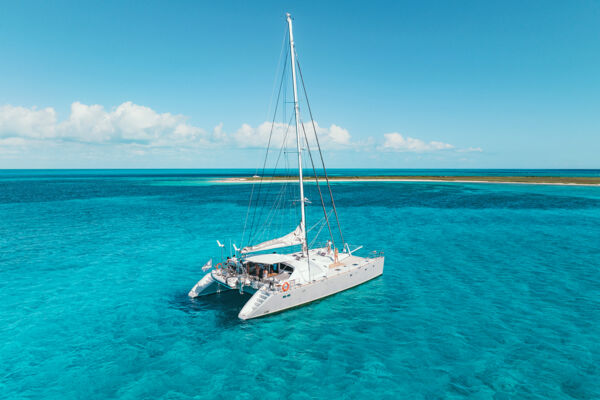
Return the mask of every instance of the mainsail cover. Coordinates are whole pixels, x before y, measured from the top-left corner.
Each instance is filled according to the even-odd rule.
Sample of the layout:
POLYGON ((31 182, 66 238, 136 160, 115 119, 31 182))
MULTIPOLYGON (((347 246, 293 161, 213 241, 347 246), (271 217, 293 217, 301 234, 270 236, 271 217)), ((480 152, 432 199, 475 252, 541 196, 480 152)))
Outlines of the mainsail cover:
POLYGON ((304 240, 303 230, 301 225, 299 225, 294 231, 279 238, 269 240, 253 246, 244 247, 242 250, 242 253, 254 252, 259 251, 285 247, 302 244, 304 240))

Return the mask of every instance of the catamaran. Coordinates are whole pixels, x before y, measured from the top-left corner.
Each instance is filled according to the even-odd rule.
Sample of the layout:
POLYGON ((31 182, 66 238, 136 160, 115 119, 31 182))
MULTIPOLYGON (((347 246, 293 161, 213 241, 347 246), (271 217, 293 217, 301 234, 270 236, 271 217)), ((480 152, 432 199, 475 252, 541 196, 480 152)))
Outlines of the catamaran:
MULTIPOLYGON (((267 153, 261 174, 252 177, 253 184, 242 239, 248 245, 240 249, 233 244, 235 253, 225 259, 221 253, 221 261, 213 266, 212 259, 202 268, 206 275, 188 292, 191 298, 217 293, 226 290, 234 290, 251 295, 237 316, 244 320, 265 316, 312 302, 356 286, 382 275, 384 264, 383 252, 371 252, 368 257, 361 257, 355 254, 362 246, 352 249, 344 240, 334 200, 317 133, 318 129, 313 119, 295 47, 290 13, 286 17, 286 35, 289 40, 289 46, 284 46, 286 59, 279 89, 278 102, 286 76, 287 59, 289 55, 293 93, 293 111, 288 124, 278 124, 279 128, 283 127, 285 138, 289 130, 295 130, 295 151, 288 151, 286 139, 282 139, 277 158, 278 163, 282 154, 297 154, 297 185, 293 184, 295 199, 285 201, 291 176, 272 175, 270 183, 265 176, 265 166, 270 146, 278 141, 272 135, 277 130, 274 115, 267 147, 267 153), (306 206, 312 204, 305 194, 305 179, 303 175, 303 152, 308 153, 314 176, 310 183, 318 194, 324 215, 307 231, 306 218, 306 206), (287 213, 291 210, 297 212, 299 208, 299 221, 288 227, 287 234, 256 243, 256 239, 265 235, 278 213, 287 213), (250 219, 250 209, 253 202, 258 203, 261 193, 274 202, 267 213, 266 222, 262 228, 255 228, 256 207, 250 219), (300 75, 305 100, 310 116, 310 124, 314 137, 309 138, 308 131, 300 115, 297 81, 297 69, 300 75), (331 236, 323 245, 312 246, 325 226, 331 236), (318 172, 310 149, 311 145, 317 149, 321 162, 318 172), (320 184, 324 180, 326 184, 329 197, 323 195, 320 184), (264 195, 263 182, 266 186, 279 188, 264 195), (307 233, 318 229, 309 242, 307 233), (246 239, 245 236, 249 219, 252 223, 246 239), (271 252, 276 249, 288 249, 281 252, 271 252), (332 213, 337 224, 333 224, 332 213), (295 230, 288 231, 296 224, 295 230), (296 124, 291 124, 293 118, 296 124)), ((224 245, 217 241, 223 252, 224 245)))

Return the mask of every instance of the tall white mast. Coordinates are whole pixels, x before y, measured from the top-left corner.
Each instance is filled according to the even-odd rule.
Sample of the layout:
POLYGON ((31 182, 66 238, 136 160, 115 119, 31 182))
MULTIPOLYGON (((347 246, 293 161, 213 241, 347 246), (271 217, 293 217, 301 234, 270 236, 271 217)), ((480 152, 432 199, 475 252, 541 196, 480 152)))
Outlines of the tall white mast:
POLYGON ((303 181, 302 156, 302 151, 300 137, 300 131, 299 127, 300 121, 300 115, 298 102, 295 61, 295 48, 292 29, 292 22, 290 13, 286 13, 289 30, 289 36, 293 84, 294 104, 295 112, 296 130, 298 157, 299 179, 300 205, 301 207, 301 227, 303 234, 303 239, 302 250, 304 255, 308 255, 308 251, 306 231, 305 214, 305 207, 303 181))

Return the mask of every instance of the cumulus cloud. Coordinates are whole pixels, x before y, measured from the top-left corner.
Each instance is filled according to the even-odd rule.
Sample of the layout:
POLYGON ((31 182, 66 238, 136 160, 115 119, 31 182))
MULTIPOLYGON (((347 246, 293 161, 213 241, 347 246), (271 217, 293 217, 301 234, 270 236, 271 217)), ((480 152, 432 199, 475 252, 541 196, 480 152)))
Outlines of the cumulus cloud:
MULTIPOLYGON (((272 126, 271 122, 264 122, 255 128, 247 124, 243 124, 240 128, 231 135, 231 140, 237 147, 257 147, 262 148, 266 147, 269 142, 269 137, 271 137, 271 148, 280 148, 285 141, 287 146, 294 147, 296 142, 295 129, 295 125, 289 125, 285 123, 275 122, 272 126)), ((315 120, 314 124, 321 146, 328 148, 335 146, 342 148, 355 145, 351 141, 351 136, 348 130, 332 123, 329 128, 322 128, 315 120)), ((311 122, 305 122, 304 126, 311 148, 316 145, 314 134, 313 126, 311 122)), ((302 138, 305 132, 301 132, 302 138)), ((223 128, 220 124, 219 128, 223 128)))
POLYGON ((35 108, 16 107, 8 105, 0 107, 0 137, 8 138, 51 139, 89 143, 137 143, 154 146, 164 146, 198 142, 202 141, 205 135, 204 131, 187 123, 185 116, 166 113, 158 113, 150 108, 126 102, 110 110, 106 110, 102 105, 86 105, 75 101, 71 106, 69 118, 61 122, 57 121, 56 111, 52 108, 39 109, 35 108))
MULTIPOLYGON (((350 132, 338 125, 332 124, 327 128, 320 127, 316 121, 314 123, 321 143, 323 145, 326 147, 330 146, 334 146, 342 148, 345 146, 355 146, 357 143, 352 142, 350 132)), ((314 135, 307 133, 309 137, 309 141, 311 142, 314 135)), ((312 125, 305 124, 308 128, 312 125)), ((313 131, 309 129, 311 132, 313 131)))
MULTIPOLYGON (((57 113, 52 107, 42 108, 5 105, 0 107, 0 146, 5 149, 44 144, 50 141, 57 144, 72 143, 88 147, 97 144, 110 144, 124 148, 132 154, 140 156, 157 151, 184 152, 195 149, 223 147, 244 148, 265 148, 271 136, 271 149, 279 149, 284 144, 292 148, 296 146, 295 126, 282 122, 264 122, 258 125, 242 124, 238 129, 227 132, 221 122, 210 133, 188 122, 188 118, 180 114, 164 113, 128 101, 109 109, 99 105, 88 105, 78 102, 72 103, 68 117, 62 121, 58 120, 57 113)), ((395 132, 384 134, 381 142, 370 137, 365 140, 355 141, 348 130, 334 123, 324 128, 316 122, 309 121, 304 123, 311 150, 316 148, 313 129, 313 123, 322 148, 333 150, 372 151, 425 153, 449 150, 464 153, 483 151, 478 147, 459 149, 450 144, 438 141, 425 141, 395 132)))
POLYGON ((416 138, 406 137, 399 133, 395 132, 393 133, 388 133, 384 134, 384 143, 378 148, 385 151, 408 152, 422 153, 427 152, 431 152, 450 149, 454 149, 454 146, 450 144, 437 141, 426 142, 416 138))
MULTIPOLYGON (((8 105, 0 107, 0 138, 12 138, 77 142, 93 144, 107 143, 132 144, 153 147, 169 147, 187 145, 215 146, 226 145, 244 148, 254 147, 263 149, 267 144, 271 134, 271 147, 281 147, 284 141, 290 146, 295 146, 295 126, 279 122, 274 123, 271 129, 271 122, 264 122, 255 127, 246 123, 229 135, 225 132, 222 123, 216 126, 210 134, 199 128, 188 123, 185 116, 168 113, 160 113, 148 107, 126 102, 109 110, 100 105, 90 105, 74 102, 71 106, 68 118, 59 122, 56 111, 51 107, 42 109, 19 107, 8 105)), ((348 130, 332 123, 328 128, 320 127, 315 121, 314 125, 323 146, 352 146, 351 136, 348 130)), ((312 125, 309 121, 305 126, 310 145, 315 145, 312 125)))
POLYGON ((36 107, 31 108, 19 107, 15 107, 10 105, 0 106, 0 137, 20 137, 41 139, 55 136, 56 122, 57 119, 55 110, 52 108, 37 109, 36 107))
POLYGON ((332 124, 327 132, 327 136, 329 140, 333 143, 345 145, 350 145, 350 136, 349 132, 345 129, 339 126, 332 124))

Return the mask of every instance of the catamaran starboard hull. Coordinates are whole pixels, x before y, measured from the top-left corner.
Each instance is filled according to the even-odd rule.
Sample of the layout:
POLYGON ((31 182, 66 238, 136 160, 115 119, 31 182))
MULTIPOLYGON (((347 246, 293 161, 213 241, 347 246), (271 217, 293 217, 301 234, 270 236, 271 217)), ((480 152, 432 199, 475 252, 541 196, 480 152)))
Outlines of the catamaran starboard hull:
POLYGON ((284 292, 271 292, 261 289, 254 294, 243 307, 238 316, 241 319, 245 320, 260 317, 279 312, 315 301, 359 285, 382 275, 384 264, 384 257, 376 257, 378 258, 366 259, 364 263, 354 268, 351 268, 344 272, 310 283, 301 285, 297 285, 284 292))

